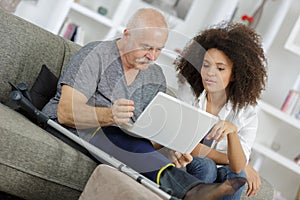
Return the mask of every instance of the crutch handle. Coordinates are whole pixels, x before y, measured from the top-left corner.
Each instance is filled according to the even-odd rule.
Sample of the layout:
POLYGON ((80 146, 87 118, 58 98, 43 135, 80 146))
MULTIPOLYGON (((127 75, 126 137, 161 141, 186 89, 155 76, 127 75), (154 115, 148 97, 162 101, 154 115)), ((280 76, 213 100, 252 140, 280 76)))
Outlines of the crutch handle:
POLYGON ((17 102, 21 107, 23 109, 27 112, 31 114, 36 117, 36 118, 42 122, 47 123, 47 122, 49 119, 49 117, 43 113, 38 110, 28 99, 24 97, 20 91, 15 90, 10 93, 10 99, 11 99, 17 102))

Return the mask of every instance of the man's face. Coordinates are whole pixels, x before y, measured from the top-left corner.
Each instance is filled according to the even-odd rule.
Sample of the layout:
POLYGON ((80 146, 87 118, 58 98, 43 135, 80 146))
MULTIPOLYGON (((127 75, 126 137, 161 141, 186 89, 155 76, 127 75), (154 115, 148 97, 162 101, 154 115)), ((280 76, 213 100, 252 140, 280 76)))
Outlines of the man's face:
POLYGON ((168 36, 168 32, 167 29, 149 28, 144 28, 146 29, 134 30, 128 31, 128 37, 127 35, 128 40, 126 52, 124 56, 128 65, 133 68, 139 69, 140 70, 147 69, 149 65, 155 61, 158 57, 163 49, 168 36))

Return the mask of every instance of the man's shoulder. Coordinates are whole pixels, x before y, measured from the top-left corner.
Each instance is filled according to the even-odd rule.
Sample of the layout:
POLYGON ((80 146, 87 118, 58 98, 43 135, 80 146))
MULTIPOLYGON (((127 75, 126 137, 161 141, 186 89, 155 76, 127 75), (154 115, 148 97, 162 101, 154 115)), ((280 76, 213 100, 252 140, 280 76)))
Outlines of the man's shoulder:
POLYGON ((116 44, 116 41, 115 40, 112 40, 108 41, 93 41, 87 44, 81 48, 81 51, 90 51, 96 48, 98 49, 96 50, 106 51, 111 50, 109 49, 115 48, 116 44))

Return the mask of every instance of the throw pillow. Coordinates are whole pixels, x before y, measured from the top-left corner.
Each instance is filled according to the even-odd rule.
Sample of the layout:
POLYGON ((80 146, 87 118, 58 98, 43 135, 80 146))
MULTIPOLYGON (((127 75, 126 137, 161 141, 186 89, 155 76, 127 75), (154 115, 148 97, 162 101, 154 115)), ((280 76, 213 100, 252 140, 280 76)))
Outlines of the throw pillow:
POLYGON ((37 109, 41 110, 55 94, 57 89, 58 78, 50 71, 46 65, 42 65, 41 71, 40 72, 30 91, 30 94, 32 99, 32 103, 37 109))

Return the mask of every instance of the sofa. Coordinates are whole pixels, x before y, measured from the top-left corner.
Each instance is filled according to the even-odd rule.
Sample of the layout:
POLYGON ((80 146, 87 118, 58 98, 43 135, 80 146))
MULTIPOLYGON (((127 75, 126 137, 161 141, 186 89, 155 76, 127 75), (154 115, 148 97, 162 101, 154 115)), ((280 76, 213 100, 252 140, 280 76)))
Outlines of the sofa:
MULTIPOLYGON (((8 83, 9 81, 15 84, 23 82, 30 88, 34 85, 39 74, 42 65, 46 65, 57 78, 74 53, 79 50, 80 46, 44 30, 20 18, 6 12, 0 9, 0 35, 1 39, 0 44, 0 145, 0 199, 5 199, 6 195, 12 195, 9 199, 48 200, 58 200, 87 199, 86 196, 90 195, 90 191, 101 191, 102 195, 98 198, 103 199, 117 199, 122 198, 129 199, 133 196, 137 199, 160 199, 158 196, 146 188, 115 169, 103 164, 98 167, 96 162, 84 154, 71 147, 47 132, 37 125, 9 106, 11 102, 9 95, 11 91, 11 87, 8 83), (118 193, 110 191, 120 191, 118 193)), ((266 193, 256 199, 272 199, 272 190, 268 188, 266 193)))

